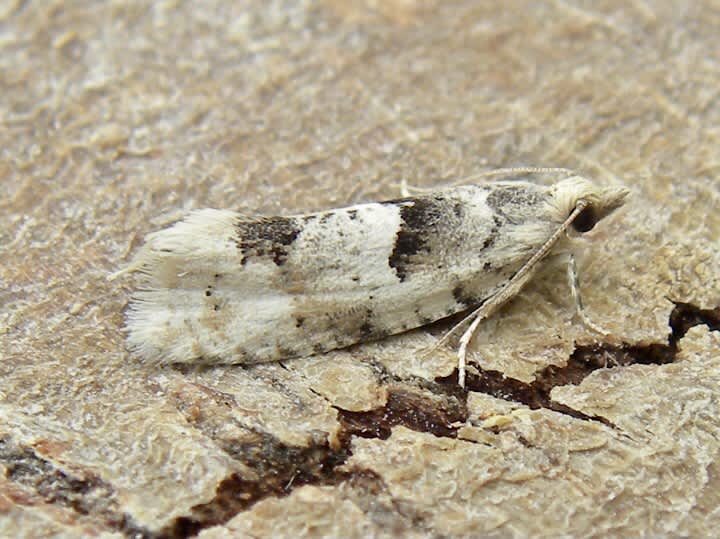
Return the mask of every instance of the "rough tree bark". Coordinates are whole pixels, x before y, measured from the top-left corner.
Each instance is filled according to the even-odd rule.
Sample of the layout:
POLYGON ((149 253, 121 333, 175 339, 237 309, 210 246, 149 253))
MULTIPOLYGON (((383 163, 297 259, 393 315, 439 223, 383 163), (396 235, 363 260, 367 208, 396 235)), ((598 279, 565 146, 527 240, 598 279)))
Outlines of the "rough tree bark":
POLYGON ((10 537, 579 537, 717 537, 720 533, 720 248, 719 138, 720 10, 712 0, 683 4, 667 1, 370 2, 261 2, 3 2, 0 17, 0 535, 10 537), (465 393, 457 388, 453 349, 443 348, 426 358, 422 354, 448 323, 317 357, 249 368, 159 368, 142 364, 124 350, 123 311, 133 286, 132 278, 108 283, 104 276, 124 265, 144 235, 199 207, 221 207, 261 213, 293 213, 398 195, 399 180, 430 187, 491 168, 523 165, 562 166, 633 190, 626 208, 601 225, 578 250, 585 302, 593 318, 612 332, 602 339, 575 320, 563 270, 552 267, 482 327, 473 349, 476 366, 465 393))

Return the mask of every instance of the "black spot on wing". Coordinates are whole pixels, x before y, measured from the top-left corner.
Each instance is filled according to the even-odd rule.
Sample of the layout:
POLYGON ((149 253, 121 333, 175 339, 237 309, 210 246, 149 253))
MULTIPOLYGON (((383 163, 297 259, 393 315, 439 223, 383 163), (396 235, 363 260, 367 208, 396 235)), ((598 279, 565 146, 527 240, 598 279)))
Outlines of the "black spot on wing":
POLYGON ((362 340, 367 339, 373 334, 374 330, 373 325, 367 320, 362 323, 359 329, 359 335, 362 340))
POLYGON ((464 204, 460 202, 455 202, 453 206, 453 211, 456 217, 458 218, 462 218, 464 214, 464 204))
POLYGON ((481 251, 487 249, 493 245, 494 245, 500 233, 500 229, 502 225, 502 219, 497 215, 493 215, 493 225, 490 231, 484 241, 481 247, 481 251))
POLYGON ((469 307, 469 306, 477 304, 478 302, 477 298, 465 288, 461 285, 456 285, 452 292, 453 297, 457 303, 464 307, 469 307))
POLYGON ((238 358, 238 363, 241 363, 247 365, 259 363, 268 360, 262 356, 257 354, 254 351, 244 348, 241 344, 233 349, 233 355, 238 358))
POLYGON ((353 337, 348 344, 353 344, 383 339, 392 333, 384 329, 376 326, 369 322, 364 322, 360 327, 358 331, 358 335, 353 337))
POLYGON ((378 327, 374 318, 374 313, 372 308, 366 308, 364 319, 359 327, 356 338, 358 342, 361 342, 373 339, 378 339, 387 335, 386 331, 378 327))
MULTIPOLYGON (((424 316, 420 318, 419 319, 420 326, 425 326, 435 322, 437 319, 433 317, 424 316)), ((438 318, 441 316, 440 314, 438 318)))
POLYGON ((277 358, 288 359, 297 357, 301 355, 298 351, 290 347, 282 345, 277 345, 277 358))
POLYGON ((287 258, 290 248, 302 230, 302 228, 295 218, 275 217, 267 217, 252 221, 242 220, 236 224, 238 236, 238 245, 242 253, 241 263, 245 264, 250 257, 271 257, 277 266, 283 265, 287 258))
POLYGON ((413 257, 420 254, 432 254, 428 244, 428 237, 442 220, 446 200, 441 195, 432 197, 419 197, 386 202, 386 204, 400 205, 401 224, 397 233, 393 250, 389 258, 389 264, 395 271, 401 283, 406 279, 413 257))

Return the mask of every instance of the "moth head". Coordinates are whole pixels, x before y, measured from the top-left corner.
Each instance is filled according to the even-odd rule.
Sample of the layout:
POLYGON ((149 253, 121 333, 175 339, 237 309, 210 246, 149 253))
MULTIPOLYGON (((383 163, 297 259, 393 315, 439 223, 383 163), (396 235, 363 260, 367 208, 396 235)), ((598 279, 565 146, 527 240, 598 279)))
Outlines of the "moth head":
POLYGON ((571 227, 577 234, 591 231, 598 222, 623 205, 629 192, 626 188, 617 186, 609 187, 600 187, 586 179, 578 176, 574 176, 558 182, 554 187, 554 201, 560 217, 564 220, 576 209, 580 209, 579 213, 572 222, 571 227))

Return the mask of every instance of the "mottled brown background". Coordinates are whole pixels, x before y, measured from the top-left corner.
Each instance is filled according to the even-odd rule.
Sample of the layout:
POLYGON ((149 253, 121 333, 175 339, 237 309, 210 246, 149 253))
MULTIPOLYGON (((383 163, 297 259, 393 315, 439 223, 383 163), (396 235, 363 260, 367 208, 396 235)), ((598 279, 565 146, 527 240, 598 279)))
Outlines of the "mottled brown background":
POLYGON ((429 537, 717 537, 720 533, 720 253, 720 4, 716 1, 454 1, 84 2, 7 0, 0 4, 0 535, 4 537, 429 537), (292 213, 397 195, 400 180, 429 187, 484 170, 518 165, 569 166, 605 184, 623 183, 633 191, 628 206, 592 233, 578 251, 588 312, 612 333, 602 340, 575 321, 563 271, 552 267, 481 329, 474 352, 486 368, 470 376, 468 394, 457 391, 452 348, 421 356, 447 324, 324 356, 247 369, 235 366, 202 370, 146 367, 126 352, 121 328, 133 278, 107 282, 104 277, 124 265, 145 236, 192 209, 209 206, 268 213, 292 213))

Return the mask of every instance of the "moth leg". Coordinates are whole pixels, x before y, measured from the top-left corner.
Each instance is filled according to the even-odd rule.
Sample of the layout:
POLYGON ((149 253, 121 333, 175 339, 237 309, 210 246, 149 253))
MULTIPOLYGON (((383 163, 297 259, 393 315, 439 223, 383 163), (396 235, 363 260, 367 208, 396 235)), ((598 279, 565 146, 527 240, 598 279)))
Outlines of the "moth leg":
POLYGON ((487 317, 494 308, 493 301, 494 298, 490 298, 489 301, 473 311, 455 325, 448 331, 428 350, 424 354, 428 355, 448 341, 451 337, 470 321, 470 325, 464 333, 459 341, 458 356, 458 384, 464 388, 466 375, 466 350, 480 322, 487 317))
POLYGON ((458 353, 458 384, 464 388, 466 376, 466 364, 467 348, 473 337, 481 321, 489 317, 498 308, 518 293, 532 277, 535 271, 536 261, 532 260, 526 263, 506 285, 452 328, 437 342, 436 347, 447 341, 449 337, 470 321, 470 324, 459 340, 458 353))
POLYGON ((574 301, 577 314, 580 319, 585 326, 603 335, 607 335, 609 332, 591 320, 585 311, 580 291, 577 267, 575 258, 573 254, 569 253, 567 256, 567 272, 568 280, 572 296, 574 301))
MULTIPOLYGON (((458 352, 458 383, 461 387, 465 388, 466 368, 466 362, 467 348, 473 337, 481 321, 487 318, 506 302, 517 294, 533 275, 532 271, 522 272, 518 272, 515 277, 508 282, 507 285, 464 319, 457 325, 451 329, 449 333, 453 333, 463 324, 472 319, 471 323, 461 337, 459 341, 458 352)), ((530 270, 534 269, 530 266, 530 270)))
POLYGON ((458 352, 458 385, 463 388, 465 387, 466 369, 466 356, 467 348, 479 324, 483 320, 484 316, 476 316, 472 323, 463 334, 459 341, 458 352))
MULTIPOLYGON (((565 221, 512 277, 501 290, 487 300, 457 325, 449 331, 449 335, 463 324, 472 319, 471 325, 462 336, 458 353, 458 384, 464 388, 465 378, 466 348, 481 320, 488 317, 501 305, 516 295, 535 273, 537 269, 537 264, 546 256, 562 235, 566 233, 567 229, 588 204, 581 200, 565 221)), ((573 269, 573 283, 577 282, 577 272, 573 269)), ((575 292, 577 298, 577 286, 575 292)))

